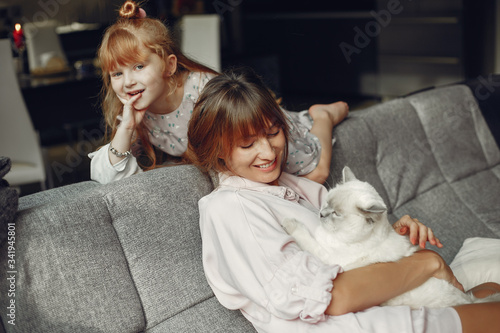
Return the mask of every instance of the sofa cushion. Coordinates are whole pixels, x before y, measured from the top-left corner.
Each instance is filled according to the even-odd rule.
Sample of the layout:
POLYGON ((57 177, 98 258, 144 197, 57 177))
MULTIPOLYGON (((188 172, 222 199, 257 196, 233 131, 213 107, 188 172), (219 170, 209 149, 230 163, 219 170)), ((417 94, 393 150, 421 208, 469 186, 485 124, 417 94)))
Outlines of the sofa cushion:
POLYGON ((426 135, 426 143, 429 147, 433 158, 438 164, 439 169, 445 178, 450 183, 499 164, 500 160, 500 152, 493 137, 469 88, 463 85, 458 85, 434 90, 410 97, 409 101, 417 113, 426 135))
POLYGON ((444 245, 441 249, 430 247, 431 249, 435 250, 449 263, 451 262, 466 238, 474 237, 499 238, 499 235, 492 230, 471 210, 464 203, 462 199, 449 183, 443 183, 422 194, 420 194, 394 211, 394 216, 398 218, 406 214, 417 218, 428 226, 430 226, 444 245))
POLYGON ((333 149, 331 184, 339 179, 343 166, 347 164, 360 179, 370 182, 381 194, 389 208, 390 220, 394 221, 406 214, 416 217, 435 230, 446 248, 437 250, 449 263, 466 238, 475 236, 500 238, 500 207, 497 200, 500 195, 500 152, 471 92, 466 86, 456 85, 431 90, 378 105, 360 112, 352 112, 347 120, 335 128, 336 144, 333 149))
POLYGON ((209 178, 193 166, 185 165, 158 169, 139 174, 124 181, 118 181, 108 185, 105 199, 117 234, 124 251, 132 277, 141 299, 147 323, 147 329, 154 327, 169 319, 182 313, 191 307, 213 296, 212 291, 207 282, 203 271, 201 255, 201 239, 199 228, 198 200, 212 191, 213 188, 209 178))
MULTIPOLYGON (((44 206, 19 212, 15 225, 16 239, 11 245, 15 247, 15 262, 12 267, 0 270, 0 290, 6 291, 10 285, 8 277, 15 281, 15 297, 0 296, 0 307, 5 310, 11 300, 16 300, 15 326, 17 332, 139 332, 145 327, 144 318, 139 297, 129 273, 128 266, 101 192, 96 187, 83 201, 81 197, 56 201, 44 206)), ((8 323, 12 318, 7 316, 6 311, 1 311, 2 320, 6 328, 13 327, 8 323)), ((8 242, 4 242, 0 247, 1 253, 7 253, 8 242)))
POLYGON ((204 332, 242 333, 243 332, 254 333, 256 332, 251 323, 242 315, 240 311, 229 310, 223 307, 218 301, 214 295, 212 297, 199 303, 177 315, 169 318, 158 325, 146 331, 149 333, 157 333, 172 332, 181 333, 204 332))
POLYGON ((435 162, 426 151, 426 137, 418 117, 408 100, 401 98, 372 107, 363 111, 351 112, 348 118, 333 130, 337 140, 332 153, 332 169, 330 185, 339 181, 344 166, 349 166, 359 179, 369 182, 377 189, 387 205, 390 212, 417 194, 430 188, 442 179, 435 162))

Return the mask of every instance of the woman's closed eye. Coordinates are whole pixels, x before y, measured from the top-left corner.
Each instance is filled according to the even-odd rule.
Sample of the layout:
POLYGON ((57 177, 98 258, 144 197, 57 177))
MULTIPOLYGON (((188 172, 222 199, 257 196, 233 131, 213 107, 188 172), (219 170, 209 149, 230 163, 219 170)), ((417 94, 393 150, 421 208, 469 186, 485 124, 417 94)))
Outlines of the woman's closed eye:
POLYGON ((281 129, 281 128, 277 126, 274 126, 267 131, 267 136, 271 137, 275 137, 276 136, 280 133, 281 129))
POLYGON ((242 142, 239 146, 241 147, 239 148, 246 149, 250 148, 252 147, 254 142, 252 141, 245 141, 247 142, 242 142))

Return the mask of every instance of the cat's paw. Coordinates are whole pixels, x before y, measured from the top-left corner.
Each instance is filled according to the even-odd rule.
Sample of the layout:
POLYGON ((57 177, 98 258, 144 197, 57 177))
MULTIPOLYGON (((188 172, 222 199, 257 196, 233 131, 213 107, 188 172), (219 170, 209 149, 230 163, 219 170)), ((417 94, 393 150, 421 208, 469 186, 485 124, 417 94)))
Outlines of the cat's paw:
POLYGON ((297 228, 299 224, 299 223, 296 219, 292 218, 285 218, 282 222, 282 226, 285 231, 290 235, 294 234, 293 233, 297 228))

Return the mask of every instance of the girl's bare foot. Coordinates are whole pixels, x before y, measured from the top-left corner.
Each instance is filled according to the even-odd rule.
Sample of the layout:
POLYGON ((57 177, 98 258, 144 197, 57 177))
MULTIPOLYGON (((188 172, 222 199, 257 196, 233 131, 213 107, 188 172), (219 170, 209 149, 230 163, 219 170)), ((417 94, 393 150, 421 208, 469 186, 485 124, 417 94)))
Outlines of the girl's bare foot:
POLYGON ((340 101, 335 103, 327 104, 318 104, 312 105, 309 109, 309 113, 313 120, 313 121, 324 120, 329 120, 331 124, 332 128, 343 120, 347 115, 349 111, 349 107, 347 103, 340 101))

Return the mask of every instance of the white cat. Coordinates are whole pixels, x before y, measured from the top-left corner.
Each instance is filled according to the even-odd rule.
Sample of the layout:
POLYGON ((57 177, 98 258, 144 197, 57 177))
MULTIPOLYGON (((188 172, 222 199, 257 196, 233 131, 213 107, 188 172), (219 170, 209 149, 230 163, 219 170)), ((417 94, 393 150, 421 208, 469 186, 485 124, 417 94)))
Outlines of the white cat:
MULTIPOLYGON (((343 171, 343 182, 329 191, 326 201, 320 211, 321 222, 312 236, 303 224, 293 218, 287 218, 282 222, 283 227, 297 242, 302 249, 311 253, 327 264, 339 264, 345 271, 374 263, 396 261, 404 257, 409 256, 418 250, 418 246, 412 245, 407 236, 399 235, 388 222, 387 215, 387 209, 382 199, 375 189, 370 184, 357 180, 349 168, 345 167, 343 171)), ((399 305, 409 305, 412 309, 417 309, 423 306, 430 307, 445 307, 477 302, 499 300, 499 294, 491 296, 486 299, 477 299, 472 294, 464 293, 446 281, 435 278, 431 278, 421 286, 381 304, 394 306, 399 305)))

